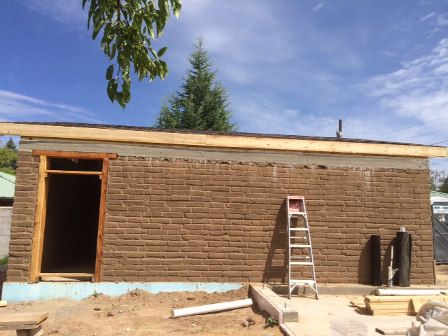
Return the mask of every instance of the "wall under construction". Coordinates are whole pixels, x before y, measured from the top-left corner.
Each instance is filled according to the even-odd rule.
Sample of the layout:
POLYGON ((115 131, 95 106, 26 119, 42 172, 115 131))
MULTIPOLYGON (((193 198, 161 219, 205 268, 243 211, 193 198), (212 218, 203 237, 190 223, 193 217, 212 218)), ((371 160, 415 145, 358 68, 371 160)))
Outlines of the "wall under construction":
POLYGON ((287 272, 284 253, 287 245, 284 200, 287 195, 303 195, 306 199, 316 264, 318 283, 368 283, 370 278, 370 254, 368 242, 371 234, 381 234, 383 244, 383 256, 387 255, 388 246, 397 231, 403 225, 413 236, 411 280, 413 284, 429 284, 434 282, 429 193, 429 174, 426 159, 349 155, 289 153, 261 151, 198 150, 179 148, 76 142, 24 141, 20 147, 16 184, 16 191, 11 236, 8 281, 27 281, 30 266, 37 179, 39 159, 31 154, 32 149, 42 149, 96 152, 117 152, 118 158, 110 161, 103 246, 102 281, 156 281, 283 282, 287 272))

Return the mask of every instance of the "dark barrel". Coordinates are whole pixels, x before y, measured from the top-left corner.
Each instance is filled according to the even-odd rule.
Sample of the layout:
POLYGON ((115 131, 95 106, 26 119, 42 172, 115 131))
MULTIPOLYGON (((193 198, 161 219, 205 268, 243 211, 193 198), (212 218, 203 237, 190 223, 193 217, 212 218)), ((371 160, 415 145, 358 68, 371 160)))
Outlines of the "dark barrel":
POLYGON ((371 235, 370 241, 371 253, 371 277, 372 285, 376 286, 380 286, 382 285, 381 278, 381 240, 380 235, 371 235))
POLYGON ((411 235, 407 232, 396 232, 396 244, 398 264, 398 276, 397 274, 398 285, 404 287, 410 287, 410 279, 411 257, 411 235))

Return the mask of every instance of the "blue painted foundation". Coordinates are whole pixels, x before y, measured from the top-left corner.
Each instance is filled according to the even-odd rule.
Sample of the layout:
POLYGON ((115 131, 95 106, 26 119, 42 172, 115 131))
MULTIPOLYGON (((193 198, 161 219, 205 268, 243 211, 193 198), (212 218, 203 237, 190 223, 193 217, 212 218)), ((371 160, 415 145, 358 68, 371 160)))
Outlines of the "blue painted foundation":
POLYGON ((11 302, 48 300, 62 298, 68 298, 74 300, 81 300, 86 298, 95 293, 101 293, 110 296, 119 296, 127 293, 133 290, 138 289, 155 294, 162 292, 182 292, 186 291, 191 292, 197 291, 214 292, 224 292, 241 288, 243 285, 236 283, 200 283, 178 282, 153 282, 149 283, 141 282, 121 282, 117 283, 111 282, 101 282, 97 283, 83 282, 40 282, 31 284, 24 282, 6 282, 3 284, 2 299, 11 302))

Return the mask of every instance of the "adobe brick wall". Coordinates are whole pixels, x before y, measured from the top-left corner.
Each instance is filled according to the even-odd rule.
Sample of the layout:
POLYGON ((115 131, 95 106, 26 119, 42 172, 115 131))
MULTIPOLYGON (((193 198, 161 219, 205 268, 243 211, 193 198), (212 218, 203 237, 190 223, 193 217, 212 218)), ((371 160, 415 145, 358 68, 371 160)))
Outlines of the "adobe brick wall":
POLYGON ((382 234, 384 250, 402 225, 413 234, 412 277, 413 284, 434 282, 432 255, 432 236, 430 216, 428 171, 420 170, 380 169, 370 170, 305 166, 169 159, 152 159, 128 157, 111 160, 107 213, 104 241, 103 281, 284 281, 286 273, 284 250, 286 243, 284 199, 286 195, 302 195, 306 196, 319 281, 335 283, 369 283, 369 251, 367 242, 371 234, 382 234))
MULTIPOLYGON (((368 240, 371 234, 382 235, 383 254, 387 255, 388 245, 401 225, 413 234, 412 284, 429 284, 434 282, 429 193, 429 175, 427 170, 336 167, 186 159, 162 159, 119 156, 118 160, 111 160, 104 239, 103 281, 206 281, 237 282, 260 281, 279 282, 284 281, 286 273, 284 254, 286 243, 284 199, 286 195, 304 195, 306 198, 319 282, 340 283, 368 283, 370 270, 368 240)), ((26 281, 29 267, 37 175, 37 159, 20 152, 17 179, 18 192, 14 206, 10 267, 7 281, 26 281)))
POLYGON ((31 253, 33 233, 34 217, 37 193, 37 187, 39 160, 39 157, 34 157, 28 152, 19 151, 18 156, 18 167, 16 173, 15 198, 13 209, 11 228, 8 266, 7 275, 7 281, 27 281, 28 277, 31 260, 31 253))

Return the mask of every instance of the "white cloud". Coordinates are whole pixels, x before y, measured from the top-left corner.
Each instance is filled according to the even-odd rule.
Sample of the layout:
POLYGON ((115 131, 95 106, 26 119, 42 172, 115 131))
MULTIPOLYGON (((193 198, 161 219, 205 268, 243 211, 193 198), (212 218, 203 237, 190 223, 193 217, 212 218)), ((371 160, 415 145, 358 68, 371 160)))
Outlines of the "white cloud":
POLYGON ((18 120, 20 119, 45 121, 73 121, 98 123, 99 121, 94 114, 84 108, 63 103, 56 103, 10 91, 0 90, 0 119, 4 120, 18 120))
POLYGON ((56 21, 64 23, 69 25, 76 29, 80 28, 85 29, 87 22, 87 7, 85 12, 83 11, 82 6, 81 0, 28 0, 23 3, 31 9, 50 17, 56 21), (84 22, 84 26, 82 25, 84 22))
MULTIPOLYGON (((241 126, 240 131, 262 133, 316 136, 335 137, 338 126, 338 116, 331 116, 314 112, 306 112, 301 110, 299 106, 292 107, 276 99, 267 93, 265 94, 239 95, 233 98, 234 120, 241 126)), ((380 135, 393 131, 394 126, 384 121, 378 120, 373 116, 361 116, 360 118, 346 115, 343 119, 343 136, 347 138, 370 139, 381 139, 380 135)))
POLYGON ((420 21, 423 22, 435 16, 436 14, 433 12, 432 12, 428 14, 423 17, 422 17, 420 21))
MULTIPOLYGON (((428 55, 403 63, 401 68, 391 73, 376 76, 370 79, 366 85, 367 93, 379 101, 379 106, 385 111, 391 112, 402 118, 417 120, 423 128, 431 124, 433 131, 432 138, 436 137, 437 133, 446 134, 446 130, 448 126, 448 39, 442 39, 437 46, 428 55)), ((416 130, 415 134, 420 133, 416 130)))
POLYGON ((448 26, 448 15, 446 14, 441 14, 443 15, 438 15, 437 20, 437 25, 440 27, 448 26))
POLYGON ((323 3, 322 2, 318 3, 315 7, 314 5, 313 10, 315 12, 317 12, 323 8, 323 3))

